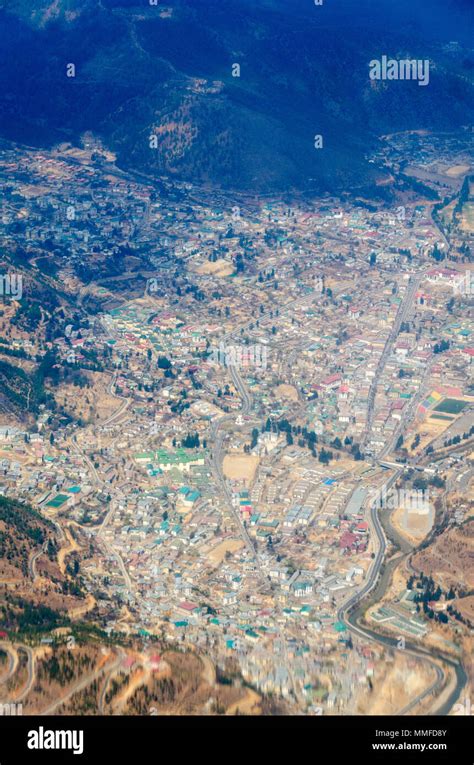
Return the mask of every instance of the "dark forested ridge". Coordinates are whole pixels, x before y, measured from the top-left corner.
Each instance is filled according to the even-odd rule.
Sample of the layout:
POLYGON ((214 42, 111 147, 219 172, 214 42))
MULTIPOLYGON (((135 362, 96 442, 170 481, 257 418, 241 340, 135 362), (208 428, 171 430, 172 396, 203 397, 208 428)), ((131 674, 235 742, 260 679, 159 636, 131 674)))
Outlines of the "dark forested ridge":
POLYGON ((183 180, 258 191, 294 188, 334 189, 365 186, 381 175, 366 159, 379 134, 413 128, 456 129, 473 121, 472 75, 474 64, 469 38, 472 19, 468 1, 419 0, 415 3, 362 0, 315 5, 309 0, 173 0, 153 7, 145 0, 0 0, 0 136, 31 145, 45 145, 64 140, 76 141, 84 130, 94 130, 117 152, 120 164, 154 175, 170 175, 183 180), (369 78, 369 61, 382 55, 428 59, 432 62, 429 87, 398 81, 373 84, 369 78), (314 135, 324 137, 324 151, 314 150, 314 135), (75 77, 66 77, 67 63, 75 64, 75 77), (240 64, 240 77, 232 77, 232 65, 240 64), (150 150, 149 137, 157 134, 157 147, 150 150))

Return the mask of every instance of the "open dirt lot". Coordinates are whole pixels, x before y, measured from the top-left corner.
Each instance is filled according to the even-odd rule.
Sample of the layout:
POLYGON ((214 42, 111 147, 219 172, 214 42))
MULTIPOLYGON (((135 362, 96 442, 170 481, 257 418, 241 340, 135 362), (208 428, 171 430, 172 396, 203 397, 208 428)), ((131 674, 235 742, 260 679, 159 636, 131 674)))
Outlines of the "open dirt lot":
POLYGON ((259 457, 254 455, 230 454, 225 456, 223 463, 223 472, 226 477, 235 480, 244 480, 250 483, 253 479, 259 463, 259 457))
POLYGON ((243 547, 243 543, 241 540, 233 539, 228 539, 218 545, 211 550, 208 554, 209 559, 211 559, 213 563, 220 564, 224 558, 227 552, 235 552, 243 547))

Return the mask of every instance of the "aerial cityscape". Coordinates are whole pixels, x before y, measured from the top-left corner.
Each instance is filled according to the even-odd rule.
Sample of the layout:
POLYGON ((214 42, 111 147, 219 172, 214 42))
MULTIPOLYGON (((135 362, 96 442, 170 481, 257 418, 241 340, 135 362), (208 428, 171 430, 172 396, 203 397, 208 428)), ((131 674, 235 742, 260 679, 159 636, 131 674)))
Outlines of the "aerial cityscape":
MULTIPOLYGON (((259 90, 225 95, 253 63, 245 35, 215 11, 183 0, 119 2, 12 1, 0 9, 1 20, 27 66, 51 56, 45 84, 37 84, 38 71, 21 86, 5 63, 0 101, 0 234, 0 703, 2 716, 364 716, 471 715, 474 608, 474 291, 473 48, 466 42, 468 5, 452 2, 459 14, 445 30, 412 48, 392 30, 394 45, 361 51, 360 94, 340 95, 353 113, 353 147, 333 138, 327 113, 304 134, 299 122, 293 145, 275 119, 283 103, 257 105, 259 90), (106 77, 128 65, 143 85, 146 57, 153 57, 147 72, 158 85, 148 101, 119 76, 107 104, 106 77), (368 101, 379 88, 387 110, 365 143, 354 98, 368 101), (222 125, 238 111, 242 142, 222 125), (292 160, 303 140, 317 159, 292 160), (223 75, 220 38, 231 47, 223 75), (259 151, 256 132, 265 130, 274 122, 259 151), (108 37, 96 19, 111 17, 108 37), (154 50, 170 37, 170 54, 154 50), (96 21, 96 39, 88 26, 87 13, 96 21), (187 33, 197 44, 183 52, 187 33), (65 95, 70 79, 77 95, 65 95), (203 34, 212 20, 212 40, 203 34)), ((282 100, 294 97, 281 72, 309 54, 303 38, 299 50, 297 30, 326 13, 326 25, 340 23, 326 3, 295 2, 295 37, 279 38, 280 62, 261 58, 259 77, 276 67, 282 100)), ((220 8, 251 15, 256 40, 280 24, 283 2, 232 2, 220 8)), ((325 63, 320 66, 324 103, 336 123, 341 106, 332 99, 325 63)), ((355 3, 344 2, 336 13, 354 13, 355 3)), ((293 95, 304 112, 304 85, 293 95)))

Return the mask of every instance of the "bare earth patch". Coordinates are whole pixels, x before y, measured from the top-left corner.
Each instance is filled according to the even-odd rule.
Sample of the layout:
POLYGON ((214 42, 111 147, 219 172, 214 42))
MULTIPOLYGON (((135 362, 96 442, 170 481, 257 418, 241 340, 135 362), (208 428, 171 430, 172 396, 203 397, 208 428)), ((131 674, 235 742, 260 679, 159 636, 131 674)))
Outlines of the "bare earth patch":
POLYGON ((244 480, 250 483, 253 479, 259 463, 259 457, 255 455, 232 454, 234 455, 226 455, 223 462, 223 470, 225 477, 229 478, 232 480, 244 480))
POLYGON ((243 543, 241 540, 233 539, 228 539, 221 543, 215 547, 208 553, 208 557, 211 559, 214 564, 220 564, 223 560, 227 552, 235 552, 243 547, 243 543))
POLYGON ((280 384, 275 390, 275 395, 280 398, 287 399, 294 401, 298 401, 298 394, 296 389, 294 386, 286 384, 280 384))
POLYGON ((211 274, 218 277, 225 277, 231 275, 235 271, 233 264, 228 261, 223 259, 219 259, 219 260, 212 262, 209 261, 201 265, 196 269, 198 273, 203 274, 211 274))

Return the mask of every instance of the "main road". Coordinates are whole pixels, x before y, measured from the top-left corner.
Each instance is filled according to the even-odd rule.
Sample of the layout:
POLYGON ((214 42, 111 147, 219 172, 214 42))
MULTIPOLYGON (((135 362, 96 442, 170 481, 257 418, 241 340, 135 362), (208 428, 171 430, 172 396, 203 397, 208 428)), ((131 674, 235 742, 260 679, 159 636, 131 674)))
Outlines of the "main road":
POLYGON ((9 644, 5 642, 0 642, 0 649, 7 653, 8 657, 9 664, 8 669, 5 675, 0 678, 0 685, 5 684, 14 674, 18 665, 18 657, 17 653, 13 647, 9 644))
MULTIPOLYGON (((210 427, 212 448, 211 459, 214 475, 222 494, 225 498, 229 509, 239 529, 240 535, 252 556, 258 564, 256 550, 239 514, 239 511, 234 507, 232 495, 225 479, 223 471, 223 444, 224 436, 220 431, 223 425, 233 420, 233 415, 227 415, 212 422, 210 427)), ((242 413, 249 411, 251 406, 251 400, 247 392, 243 398, 244 404, 243 403, 242 413)), ((231 366, 231 374, 232 378, 237 380, 237 370, 231 366)), ((243 381, 239 380, 238 386, 243 385, 243 381)))
MULTIPOLYGON (((363 586, 346 600, 338 609, 338 619, 354 633, 365 639, 372 640, 397 649, 399 643, 396 639, 380 635, 373 631, 362 627, 358 621, 357 606, 376 588, 387 549, 387 541, 378 516, 378 504, 376 500, 369 505, 369 525, 375 549, 374 558, 363 586)), ((379 361, 369 392, 366 434, 363 443, 367 443, 371 433, 377 387, 394 342, 399 333, 401 325, 406 318, 413 303, 414 296, 423 277, 423 273, 419 273, 411 278, 379 361)), ((445 673, 433 659, 433 653, 416 645, 411 644, 405 647, 405 652, 428 661, 434 670, 436 679, 432 684, 401 710, 398 714, 407 714, 425 698, 441 689, 445 680, 445 673)), ((418 391, 405 412, 399 427, 389 443, 380 453, 381 459, 394 448, 398 435, 407 424, 423 394, 424 378, 418 391)), ((439 652, 438 657, 452 666, 455 670, 457 678, 456 693, 462 689, 464 672, 460 664, 453 661, 439 652)), ((404 466, 397 467, 393 464, 394 471, 384 486, 387 494, 403 472, 404 466)), ((452 693, 450 699, 444 706, 445 710, 449 710, 449 705, 456 695, 452 693)))
POLYGON ((382 375, 388 358, 391 352, 393 344, 398 336, 402 324, 406 319, 410 310, 412 307, 415 294, 423 277, 424 273, 418 273, 411 277, 408 285, 397 312, 394 322, 387 339, 381 356, 378 363, 374 377, 369 390, 367 406, 367 418, 365 434, 362 440, 362 447, 365 447, 370 438, 375 410, 375 400, 379 381, 382 375))
MULTIPOLYGON (((378 504, 375 499, 369 509, 369 520, 372 538, 377 540, 377 549, 367 577, 362 587, 354 593, 339 607, 337 615, 339 621, 347 626, 351 632, 366 640, 377 642, 384 646, 389 646, 396 650, 400 650, 398 639, 383 635, 360 625, 359 617, 363 612, 362 601, 379 585, 379 578, 387 547, 386 537, 378 516, 378 504)), ((442 690, 445 684, 446 676, 445 672, 434 659, 435 658, 450 666, 456 676, 456 685, 449 697, 443 704, 437 714, 447 714, 459 696, 467 680, 465 672, 460 662, 454 660, 440 651, 434 651, 412 643, 405 643, 404 653, 425 661, 429 663, 435 674, 435 680, 397 714, 401 715, 408 714, 426 698, 442 690)), ((399 471, 395 471, 385 485, 387 494, 403 470, 402 466, 399 471)), ((389 583, 390 579, 388 575, 384 590, 389 583)), ((378 598, 383 596, 382 592, 378 598)))
POLYGON ((2 642, 0 648, 6 651, 10 658, 10 666, 7 674, 0 682, 2 684, 11 679, 15 674, 19 666, 19 659, 18 652, 22 651, 26 654, 27 660, 27 676, 26 683, 22 690, 9 703, 18 703, 23 701, 29 693, 33 685, 35 678, 35 659, 33 650, 30 646, 22 644, 17 644, 2 642))
MULTIPOLYGON (((220 432, 224 424, 234 421, 234 415, 227 414, 220 418, 211 422, 210 430, 212 447, 211 461, 214 475, 222 494, 225 498, 229 510, 235 521, 241 537, 255 562, 260 576, 265 587, 269 586, 268 578, 261 570, 257 551, 240 517, 239 509, 234 507, 232 495, 223 472, 223 465, 224 451, 223 447, 224 435, 220 432)), ((229 370, 234 386, 241 396, 242 402, 241 415, 246 416, 250 413, 252 406, 252 400, 236 365, 229 365, 229 370)), ((227 335, 225 339, 229 339, 232 335, 227 335)))

